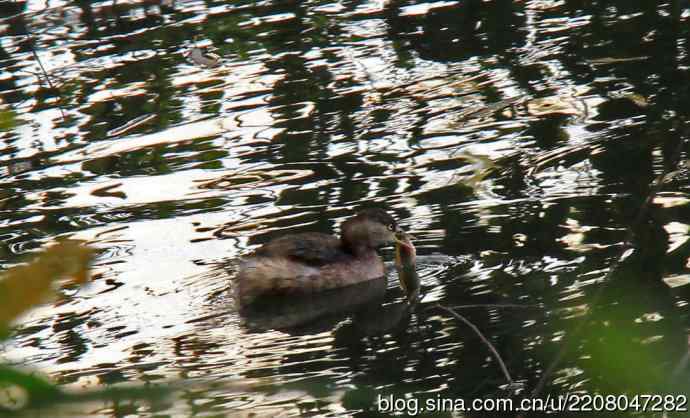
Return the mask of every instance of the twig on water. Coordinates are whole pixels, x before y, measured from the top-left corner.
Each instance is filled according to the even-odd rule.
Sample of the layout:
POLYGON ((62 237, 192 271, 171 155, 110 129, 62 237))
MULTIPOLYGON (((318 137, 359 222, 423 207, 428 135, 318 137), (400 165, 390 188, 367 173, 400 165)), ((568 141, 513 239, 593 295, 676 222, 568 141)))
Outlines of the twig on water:
POLYGON ((499 364, 504 375, 509 385, 512 386, 514 382, 503 360, 498 352, 491 342, 487 339, 475 325, 466 318, 455 311, 451 308, 438 304, 432 306, 444 311, 448 313, 465 324, 474 331, 487 346, 494 356, 499 364))

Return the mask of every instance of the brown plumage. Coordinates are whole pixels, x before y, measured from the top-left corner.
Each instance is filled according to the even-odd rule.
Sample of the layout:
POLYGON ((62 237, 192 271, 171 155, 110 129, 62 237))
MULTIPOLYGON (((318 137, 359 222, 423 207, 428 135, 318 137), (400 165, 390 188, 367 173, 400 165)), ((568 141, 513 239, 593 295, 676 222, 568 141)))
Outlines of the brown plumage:
POLYGON ((382 277, 385 272, 384 266, 376 251, 381 246, 391 244, 397 241, 396 234, 402 233, 394 219, 381 209, 366 209, 341 224, 341 238, 321 233, 303 233, 284 236, 265 244, 241 262, 235 288, 236 296, 240 306, 246 306, 262 296, 300 294, 315 292, 349 285, 382 277))

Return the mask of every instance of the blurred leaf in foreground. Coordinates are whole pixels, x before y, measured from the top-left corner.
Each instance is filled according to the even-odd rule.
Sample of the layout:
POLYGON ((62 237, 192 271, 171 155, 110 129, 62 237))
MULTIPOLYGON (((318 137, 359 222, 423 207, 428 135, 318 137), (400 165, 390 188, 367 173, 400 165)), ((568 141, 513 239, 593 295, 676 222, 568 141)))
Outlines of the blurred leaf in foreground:
POLYGON ((0 416, 10 418, 35 418, 39 416, 63 417, 84 416, 84 411, 106 402, 118 403, 123 402, 131 403, 137 400, 145 401, 150 403, 161 401, 171 393, 171 388, 166 386, 130 386, 75 392, 62 390, 42 377, 31 372, 27 372, 4 366, 0 366, 0 416))
POLYGON ((23 408, 29 403, 36 405, 42 405, 62 395, 61 391, 56 387, 41 377, 5 366, 0 365, 0 411, 7 412, 23 408))
POLYGON ((43 302, 53 291, 55 282, 66 277, 71 283, 78 284, 86 283, 89 276, 89 267, 95 252, 78 241, 69 240, 62 241, 39 254, 28 263, 10 268, 0 276, 0 338, 6 335, 10 323, 22 314, 36 305, 43 302))
POLYGON ((0 131, 8 131, 14 129, 18 125, 17 121, 16 114, 13 110, 9 109, 0 109, 0 131))

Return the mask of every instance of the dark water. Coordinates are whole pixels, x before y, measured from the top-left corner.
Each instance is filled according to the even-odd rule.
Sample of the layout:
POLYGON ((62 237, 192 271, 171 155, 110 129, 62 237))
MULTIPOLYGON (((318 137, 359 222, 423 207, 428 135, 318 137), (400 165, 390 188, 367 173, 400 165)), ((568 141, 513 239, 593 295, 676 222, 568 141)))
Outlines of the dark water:
POLYGON ((379 395, 411 400, 529 396, 555 357, 563 356, 539 394, 688 394, 690 185, 685 141, 690 107, 690 6, 687 2, 617 1, 303 1, 189 1, 173 2, 31 2, 0 3, 0 263, 9 267, 29 252, 65 236, 87 240, 100 250, 92 286, 62 292, 57 302, 30 313, 2 357, 41 369, 73 389, 129 382, 204 381, 161 404, 91 405, 74 415, 115 417, 222 416, 388 416, 375 405, 379 395), (239 316, 229 293, 238 258, 274 236, 299 231, 337 232, 337 224, 362 206, 385 206, 416 239, 424 300, 412 316, 406 310, 394 271, 387 280, 309 303, 291 303, 249 318, 239 316), (466 326, 432 305, 502 304, 538 305, 532 308, 479 307, 459 310, 494 343, 517 385, 510 388, 486 345, 466 326), (221 57, 212 69, 186 56, 196 46, 221 57), (672 170, 643 214, 638 216, 657 176, 672 170), (46 82, 32 50, 36 52, 52 81, 46 82), (617 265, 628 245, 635 250, 617 265))

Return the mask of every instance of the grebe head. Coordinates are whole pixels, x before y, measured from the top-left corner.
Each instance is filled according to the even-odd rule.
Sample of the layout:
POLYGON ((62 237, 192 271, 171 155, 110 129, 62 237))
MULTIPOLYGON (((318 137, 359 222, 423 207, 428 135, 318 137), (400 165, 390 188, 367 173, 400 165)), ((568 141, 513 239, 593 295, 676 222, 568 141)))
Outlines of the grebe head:
POLYGON ((381 209, 366 209, 358 213, 353 217, 344 222, 341 227, 341 238, 344 246, 355 254, 361 254, 365 252, 373 250, 379 247, 392 244, 400 241, 399 237, 404 233, 397 224, 394 218, 381 209))

